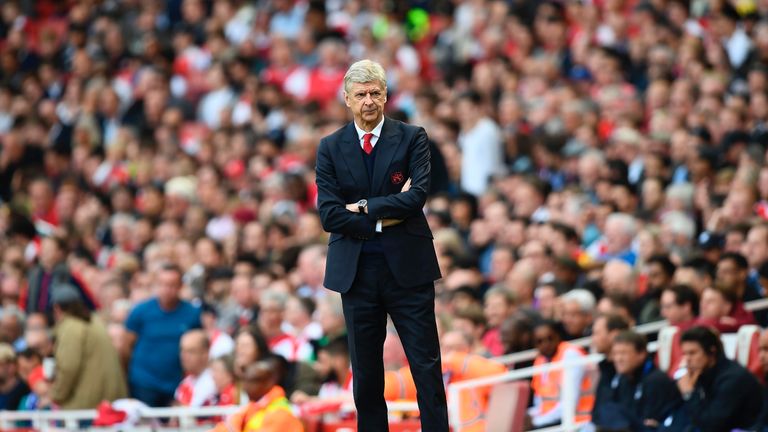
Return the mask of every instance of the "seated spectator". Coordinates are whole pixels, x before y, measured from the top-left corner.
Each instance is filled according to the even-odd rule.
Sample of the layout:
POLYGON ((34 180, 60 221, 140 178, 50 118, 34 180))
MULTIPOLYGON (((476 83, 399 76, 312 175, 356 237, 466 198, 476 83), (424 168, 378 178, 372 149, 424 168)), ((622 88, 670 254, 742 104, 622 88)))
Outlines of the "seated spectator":
POLYGON ((614 293, 608 293, 599 300, 597 304, 597 313, 605 315, 618 315, 624 318, 632 326, 634 326, 636 322, 633 311, 633 299, 629 296, 623 293, 616 292, 614 293))
MULTIPOLYGON (((760 287, 756 284, 750 284, 748 279, 749 273, 749 265, 747 259, 740 254, 728 252, 722 255, 718 261, 714 285, 721 289, 733 292, 736 297, 734 314, 737 319, 743 319, 741 317, 745 312, 743 309, 743 303, 749 301, 762 298, 760 287)), ((750 319, 754 321, 754 317, 750 315, 750 319)), ((768 323, 761 323, 765 325, 768 323)))
POLYGON ((638 299, 639 305, 638 309, 639 311, 638 322, 641 324, 659 320, 661 319, 660 302, 660 297, 664 289, 670 286, 676 269, 675 265, 667 255, 653 255, 645 264, 645 273, 647 277, 647 281, 645 293, 638 299))
MULTIPOLYGON (((579 385, 579 392, 573 392, 578 401, 561 401, 561 390, 564 383, 562 370, 553 370, 546 373, 534 375, 531 383, 534 399, 533 405, 528 412, 530 425, 538 428, 558 424, 561 419, 563 406, 576 406, 576 422, 589 421, 594 402, 594 395, 591 375, 585 366, 574 366, 572 375, 575 383, 579 385)), ((537 324, 534 329, 534 341, 538 354, 534 362, 534 366, 578 359, 585 355, 582 349, 564 341, 559 331, 559 325, 555 322, 546 320, 537 324)))
POLYGON ((614 337, 611 355, 618 376, 612 380, 610 393, 607 399, 600 400, 600 406, 594 408, 602 414, 599 419, 593 419, 593 423, 601 430, 628 430, 641 432, 658 430, 666 418, 682 401, 673 381, 666 374, 655 367, 652 356, 648 355, 646 337, 631 331, 625 331, 614 337))
POLYGON ((209 367, 214 384, 216 388, 216 393, 211 404, 218 406, 239 405, 241 389, 236 378, 234 366, 234 360, 232 356, 223 356, 211 360, 209 367))
POLYGON ((472 338, 473 342, 472 352, 480 355, 487 356, 488 352, 482 341, 482 337, 487 328, 487 323, 483 311, 481 307, 472 305, 466 308, 455 311, 451 324, 452 329, 466 334, 472 338))
POLYGON ((592 321, 595 313, 596 302, 593 294, 585 289, 574 289, 560 296, 560 304, 562 315, 562 322, 566 340, 571 340, 583 337, 588 336, 591 330, 592 321))
POLYGON ((678 284, 664 289, 661 296, 661 316, 671 325, 679 327, 683 332, 694 325, 694 321, 699 312, 699 300, 695 291, 687 285, 678 284))
POLYGON ((298 404, 302 404, 307 402, 320 401, 344 402, 353 400, 352 389, 352 382, 353 378, 350 364, 349 351, 346 338, 337 338, 318 348, 318 357, 314 367, 323 382, 316 396, 310 396, 303 392, 298 391, 291 395, 291 402, 298 404))
POLYGON ((199 407, 205 405, 212 405, 217 392, 216 387, 211 370, 208 366, 209 360, 209 340, 203 330, 190 330, 182 336, 180 344, 180 360, 185 376, 176 389, 174 395, 174 404, 181 406, 199 407))
POLYGON ((611 399, 612 385, 616 374, 616 370, 612 360, 611 348, 615 338, 620 333, 629 329, 629 324, 626 319, 618 315, 599 315, 593 323, 592 340, 591 346, 594 353, 599 353, 605 355, 605 358, 598 363, 599 379, 595 393, 595 402, 592 414, 592 422, 597 425, 602 423, 602 418, 608 414, 603 412, 603 408, 606 406, 603 402, 611 399))
POLYGON ((716 288, 710 287, 704 290, 700 303, 700 315, 696 320, 694 325, 710 326, 723 333, 736 332, 742 325, 749 324, 754 324, 754 320, 749 312, 744 311, 740 316, 736 310, 737 299, 734 292, 716 288))
POLYGON ((28 348, 23 351, 18 353, 17 358, 17 363, 19 376, 25 381, 33 369, 37 367, 42 365, 42 357, 35 349, 28 348))
POLYGON ((231 431, 244 432, 303 432, 304 428, 301 422, 293 413, 289 402, 283 390, 277 383, 277 373, 273 362, 266 360, 260 360, 247 366, 243 374, 243 388, 251 402, 242 409, 216 426, 215 432, 227 432, 231 431))
POLYGON ((16 355, 12 347, 6 343, 0 343, 0 411, 5 410, 13 411, 17 409, 23 397, 29 393, 30 389, 26 383, 19 376, 16 361, 16 355))
POLYGON ((499 285, 488 290, 485 295, 484 302, 484 312, 486 319, 488 329, 482 337, 482 343, 487 351, 492 356, 498 356, 502 355, 504 351, 500 336, 500 327, 503 321, 513 313, 515 309, 514 297, 503 285, 499 285))
POLYGON ((264 336, 271 351, 284 357, 289 361, 306 361, 311 360, 313 353, 312 347, 307 341, 302 338, 298 338, 286 333, 282 329, 288 296, 281 292, 274 290, 268 290, 262 294, 260 301, 260 308, 257 320, 258 326, 264 336))
POLYGON ((726 358, 719 335, 711 329, 699 326, 691 328, 682 334, 681 339, 682 357, 688 371, 677 382, 678 389, 682 395, 684 411, 693 426, 702 432, 718 432, 749 428, 758 420, 763 404, 760 384, 751 373, 737 363, 726 358))
POLYGON ((32 371, 27 379, 27 383, 32 392, 23 397, 18 406, 18 410, 24 411, 49 410, 56 408, 52 396, 52 386, 50 380, 44 376, 43 366, 40 366, 32 370, 32 371))
POLYGON ((17 305, 7 305, 0 308, 0 342, 10 343, 18 353, 27 347, 23 337, 25 318, 24 312, 17 305))
MULTIPOLYGON (((504 346, 504 353, 509 354, 517 352, 529 350, 534 348, 533 337, 534 320, 524 312, 518 311, 506 320, 505 320, 500 329, 501 339, 504 346)), ((533 360, 512 365, 513 370, 532 366, 533 360)))
POLYGON ((763 388, 762 396, 763 400, 763 404, 761 413, 757 423, 752 429, 759 432, 764 432, 768 431, 768 387, 766 377, 768 377, 768 330, 763 330, 760 335, 759 342, 759 361, 763 372, 763 376, 757 378, 762 378, 763 388))
POLYGON ((213 359, 227 355, 231 355, 234 349, 234 341, 231 336, 220 328, 217 324, 218 311, 208 303, 203 303, 201 307, 200 319, 202 327, 205 332, 208 339, 210 341, 209 358, 213 359))

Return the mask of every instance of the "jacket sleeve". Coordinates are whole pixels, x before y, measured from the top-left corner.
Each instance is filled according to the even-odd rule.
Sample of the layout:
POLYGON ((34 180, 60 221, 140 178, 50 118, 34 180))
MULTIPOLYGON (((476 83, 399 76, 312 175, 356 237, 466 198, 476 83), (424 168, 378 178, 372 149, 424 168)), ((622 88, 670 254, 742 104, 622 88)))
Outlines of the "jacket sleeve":
POLYGON ((741 403, 741 398, 737 396, 743 393, 738 379, 732 379, 722 380, 721 387, 712 395, 708 394, 705 400, 703 396, 703 390, 697 386, 692 393, 689 399, 683 403, 687 413, 691 419, 693 424, 702 432, 719 432, 730 430, 729 423, 738 410, 741 403))
POLYGON ((53 392, 53 400, 59 402, 68 400, 71 396, 79 380, 81 371, 81 367, 83 360, 83 352, 86 342, 85 338, 86 325, 78 325, 66 319, 57 332, 57 337, 55 354, 56 366, 56 374, 54 378, 52 394, 53 392))
POLYGON ((374 220, 392 218, 397 219, 405 219, 421 211, 426 201, 430 180, 430 153, 427 135, 424 129, 420 127, 414 135, 412 139, 409 162, 411 183, 409 191, 378 197, 372 197, 368 199, 368 217, 374 220))
POLYGON ((665 419, 674 408, 679 406, 681 399, 679 392, 675 383, 663 373, 659 373, 648 380, 644 389, 646 401, 642 414, 642 420, 651 419, 661 422, 665 419))
POLYGON ((318 150, 316 172, 316 181, 318 188, 318 209, 322 225, 325 231, 355 237, 371 237, 375 231, 376 221, 357 213, 348 211, 339 184, 336 172, 328 147, 327 139, 322 139, 318 150))

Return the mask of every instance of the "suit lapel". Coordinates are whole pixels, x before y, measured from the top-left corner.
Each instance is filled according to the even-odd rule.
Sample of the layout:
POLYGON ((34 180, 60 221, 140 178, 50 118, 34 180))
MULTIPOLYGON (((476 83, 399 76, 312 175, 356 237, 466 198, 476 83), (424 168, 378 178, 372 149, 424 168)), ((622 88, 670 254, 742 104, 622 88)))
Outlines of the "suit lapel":
POLYGON ((380 192, 383 185, 384 178, 393 158, 402 142, 399 138, 402 132, 398 124, 392 120, 385 118, 380 139, 376 144, 376 156, 373 173, 371 194, 374 195, 380 192))
POLYGON ((366 166, 363 160, 362 153, 354 123, 350 122, 347 126, 343 136, 343 140, 341 144, 341 152, 345 161, 357 184, 364 186, 362 190, 369 190, 369 183, 366 166))

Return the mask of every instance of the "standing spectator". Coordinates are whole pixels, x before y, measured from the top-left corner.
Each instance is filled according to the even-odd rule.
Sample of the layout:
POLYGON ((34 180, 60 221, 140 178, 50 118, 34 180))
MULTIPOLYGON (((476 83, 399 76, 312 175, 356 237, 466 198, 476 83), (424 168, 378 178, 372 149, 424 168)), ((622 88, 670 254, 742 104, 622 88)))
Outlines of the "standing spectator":
POLYGON ((41 248, 39 264, 30 271, 25 303, 27 313, 40 312, 46 313, 50 321, 52 310, 51 298, 56 287, 67 285, 72 285, 76 287, 85 304, 93 311, 96 307, 96 303, 93 297, 81 283, 73 277, 66 263, 66 245, 62 239, 55 237, 46 237, 41 242, 41 248))
POLYGON ((611 355, 619 378, 612 380, 610 397, 606 400, 601 400, 602 407, 595 407, 604 414, 599 421, 592 421, 599 429, 618 430, 629 430, 641 432, 657 431, 667 417, 682 401, 673 381, 663 372, 656 368, 646 348, 647 342, 644 336, 631 331, 624 331, 615 337, 611 351, 611 355))
POLYGON ((476 196, 482 195, 486 190, 493 176, 503 173, 502 135, 498 125, 490 118, 483 114, 481 95, 470 91, 459 96, 456 103, 457 116, 461 126, 461 130, 458 141, 462 153, 461 164, 461 189, 476 196))
POLYGON ((56 325, 55 331, 56 343, 55 356, 56 368, 51 396, 58 406, 64 409, 94 409, 103 400, 113 401, 127 396, 126 382, 119 357, 107 333, 106 328, 96 315, 91 314, 83 302, 77 289, 71 286, 56 286, 51 297, 56 325))
POLYGON ((156 274, 156 296, 137 305, 131 312, 126 321, 129 343, 132 347, 129 369, 129 382, 132 396, 150 406, 158 407, 167 406, 172 402, 175 389, 182 378, 182 372, 179 356, 179 343, 182 336, 186 331, 201 327, 199 310, 179 297, 182 285, 182 272, 178 267, 165 263, 156 274), (157 361, 160 357, 164 361, 157 361))
MULTIPOLYGON (((592 387, 592 378, 585 366, 573 366, 572 374, 573 384, 580 390, 573 393, 578 401, 564 401, 561 394, 564 376, 562 370, 555 370, 534 375, 531 384, 533 390, 534 404, 528 411, 530 424, 537 428, 556 424, 560 422, 564 406, 572 406, 576 408, 575 418, 577 422, 589 421, 594 403, 594 395, 592 387)), ((538 354, 534 362, 534 366, 578 359, 585 355, 581 348, 574 346, 563 340, 559 330, 559 325, 553 321, 546 320, 537 324, 534 330, 534 341, 538 354)))
POLYGON ((273 362, 266 360, 260 360, 246 367, 243 378, 243 388, 251 402, 241 410, 217 425, 214 431, 219 432, 231 431, 246 432, 303 432, 304 428, 300 420, 295 417, 283 390, 277 383, 277 373, 273 362))
POLYGON ((16 355, 12 347, 6 343, 0 343, 0 411, 5 410, 15 411, 18 408, 22 398, 30 392, 30 390, 26 383, 20 377, 17 371, 16 355))
POLYGON ((216 395, 216 387, 211 370, 208 366, 210 343, 205 333, 201 330, 190 330, 182 336, 180 344, 180 357, 182 368, 185 374, 184 378, 176 389, 174 395, 174 403, 182 406, 199 407, 205 405, 211 405, 216 395))
POLYGON ((718 432, 735 429, 745 429, 754 425, 760 414, 763 404, 760 385, 755 377, 737 363, 726 358, 718 334, 712 330, 705 327, 693 327, 681 335, 681 351, 688 372, 677 383, 678 388, 683 397, 685 411, 693 426, 704 432, 718 432))

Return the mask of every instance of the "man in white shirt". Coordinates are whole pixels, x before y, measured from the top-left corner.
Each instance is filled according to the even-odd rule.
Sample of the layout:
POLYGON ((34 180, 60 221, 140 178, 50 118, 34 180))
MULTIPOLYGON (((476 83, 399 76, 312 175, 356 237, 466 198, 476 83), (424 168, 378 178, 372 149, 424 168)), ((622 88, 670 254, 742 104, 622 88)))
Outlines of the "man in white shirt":
POLYGON ((501 131, 497 124, 483 114, 480 104, 480 96, 472 91, 460 96, 457 102, 457 113, 461 126, 461 130, 458 141, 462 153, 461 174, 460 185, 463 190, 477 196, 481 196, 486 190, 493 176, 504 172, 503 143, 501 131))
POLYGON ((176 405, 198 407, 205 405, 211 401, 216 396, 216 387, 211 372, 208 367, 210 343, 204 331, 198 329, 189 331, 183 335, 180 344, 180 356, 182 368, 186 375, 175 391, 174 397, 176 405))

